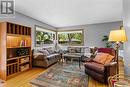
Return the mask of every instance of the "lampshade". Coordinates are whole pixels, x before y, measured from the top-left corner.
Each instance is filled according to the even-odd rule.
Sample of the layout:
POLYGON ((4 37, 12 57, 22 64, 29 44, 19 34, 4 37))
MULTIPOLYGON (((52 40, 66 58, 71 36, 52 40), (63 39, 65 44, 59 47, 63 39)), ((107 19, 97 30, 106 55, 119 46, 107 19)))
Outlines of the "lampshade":
POLYGON ((124 29, 121 30, 114 30, 110 31, 109 40, 108 41, 123 42, 126 42, 127 40, 127 38, 126 33, 124 29))

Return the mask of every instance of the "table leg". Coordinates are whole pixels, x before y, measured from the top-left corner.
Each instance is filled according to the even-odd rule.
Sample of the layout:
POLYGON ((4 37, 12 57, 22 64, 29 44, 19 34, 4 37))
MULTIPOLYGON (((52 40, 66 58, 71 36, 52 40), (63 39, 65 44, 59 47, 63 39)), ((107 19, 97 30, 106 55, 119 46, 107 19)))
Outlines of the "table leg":
POLYGON ((79 67, 81 70, 81 63, 80 65, 81 61, 81 57, 79 57, 79 67))
POLYGON ((80 56, 82 57, 79 57, 79 67, 81 70, 81 63, 84 56, 80 56))
POLYGON ((73 63, 73 58, 71 58, 71 63, 73 63))
POLYGON ((64 56, 62 56, 62 65, 64 61, 64 56))

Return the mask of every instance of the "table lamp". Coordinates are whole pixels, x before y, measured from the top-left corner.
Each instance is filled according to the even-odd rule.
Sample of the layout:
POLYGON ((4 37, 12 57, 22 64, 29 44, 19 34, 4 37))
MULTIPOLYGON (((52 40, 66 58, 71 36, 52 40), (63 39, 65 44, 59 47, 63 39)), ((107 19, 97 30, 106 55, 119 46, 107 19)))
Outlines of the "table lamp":
POLYGON ((119 45, 119 44, 127 41, 127 37, 126 34, 125 29, 122 29, 118 30, 114 30, 110 31, 109 38, 108 42, 109 41, 111 41, 116 43, 116 55, 117 69, 117 74, 119 74, 119 70, 118 57, 118 51, 120 46, 119 45))

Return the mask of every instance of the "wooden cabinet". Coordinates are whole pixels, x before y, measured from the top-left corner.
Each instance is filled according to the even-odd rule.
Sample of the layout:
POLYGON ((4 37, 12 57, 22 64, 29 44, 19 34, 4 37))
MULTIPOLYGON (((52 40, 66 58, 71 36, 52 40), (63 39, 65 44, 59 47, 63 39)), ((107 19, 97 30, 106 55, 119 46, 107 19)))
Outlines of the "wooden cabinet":
POLYGON ((22 72, 32 68, 32 64, 31 51, 31 28, 26 26, 21 25, 8 22, 4 22, 0 23, 0 67, 1 65, 0 70, 0 78, 4 80, 8 80, 7 79, 15 76, 16 75, 20 74, 22 72))

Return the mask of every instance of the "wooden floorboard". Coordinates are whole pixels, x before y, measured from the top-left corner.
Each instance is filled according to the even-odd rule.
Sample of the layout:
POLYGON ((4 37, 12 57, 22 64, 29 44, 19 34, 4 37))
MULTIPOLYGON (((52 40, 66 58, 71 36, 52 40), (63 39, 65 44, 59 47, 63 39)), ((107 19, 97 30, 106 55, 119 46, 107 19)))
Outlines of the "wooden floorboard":
POLYGON ((7 85, 4 87, 30 87, 29 81, 35 78, 41 73, 44 71, 45 71, 45 69, 39 68, 34 68, 21 74, 11 79, 7 80, 7 84, 6 82, 7 85))
MULTIPOLYGON (((45 71, 45 69, 41 68, 34 68, 30 70, 22 73, 19 75, 11 79, 7 80, 6 85, 5 87, 32 87, 30 83, 29 85, 29 81, 35 78, 41 73, 45 71)), ((96 81, 90 77, 89 76, 88 87, 108 87, 108 85, 101 83, 100 83, 97 81, 96 81)), ((123 61, 120 60, 119 63, 119 72, 120 74, 124 74, 124 66, 123 61)))

